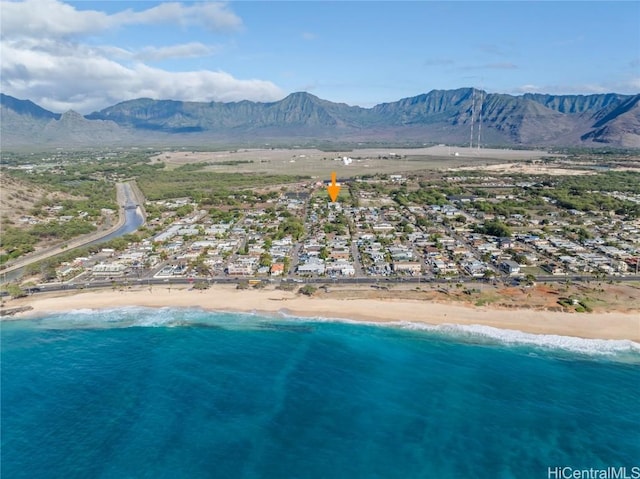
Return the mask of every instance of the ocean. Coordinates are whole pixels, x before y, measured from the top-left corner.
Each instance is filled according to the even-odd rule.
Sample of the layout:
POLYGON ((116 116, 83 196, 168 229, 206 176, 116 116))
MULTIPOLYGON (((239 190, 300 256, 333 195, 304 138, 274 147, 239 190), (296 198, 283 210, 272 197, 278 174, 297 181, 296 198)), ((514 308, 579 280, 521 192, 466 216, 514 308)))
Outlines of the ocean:
POLYGON ((126 308, 100 311, 87 310, 1 323, 1 478, 172 478, 548 478, 559 467, 578 469, 626 468, 630 478, 640 460, 640 345, 627 341, 609 341, 533 335, 478 326, 423 326, 407 321, 385 326, 332 321, 173 309, 126 308))

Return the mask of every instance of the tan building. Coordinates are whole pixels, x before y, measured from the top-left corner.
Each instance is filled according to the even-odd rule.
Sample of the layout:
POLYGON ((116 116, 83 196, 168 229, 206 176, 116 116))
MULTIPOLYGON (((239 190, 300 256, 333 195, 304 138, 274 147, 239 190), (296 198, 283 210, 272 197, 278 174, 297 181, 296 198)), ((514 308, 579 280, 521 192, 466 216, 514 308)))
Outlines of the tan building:
POLYGON ((419 274, 422 272, 422 267, 420 262, 394 262, 393 267, 394 272, 400 273, 404 273, 419 274))

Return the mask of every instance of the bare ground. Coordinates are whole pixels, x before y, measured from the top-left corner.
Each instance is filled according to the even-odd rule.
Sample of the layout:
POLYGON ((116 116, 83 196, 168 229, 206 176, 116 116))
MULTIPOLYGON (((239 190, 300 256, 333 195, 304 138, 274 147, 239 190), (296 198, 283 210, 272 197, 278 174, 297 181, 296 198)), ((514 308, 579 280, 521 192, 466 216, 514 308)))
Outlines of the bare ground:
POLYGON ((430 283, 395 285, 374 288, 369 285, 333 287, 329 284, 327 289, 319 289, 316 296, 337 299, 399 299, 444 302, 460 302, 478 306, 489 305, 493 308, 504 309, 528 309, 550 311, 571 311, 575 308, 567 308, 559 304, 560 298, 574 298, 586 304, 596 313, 605 313, 613 311, 625 313, 632 313, 640 311, 640 283, 616 283, 612 284, 591 282, 570 284, 555 283, 551 284, 538 284, 532 287, 502 287, 481 283, 462 283, 459 287, 455 284, 434 284, 430 283))
POLYGON ((434 147, 411 149, 373 148, 345 151, 328 152, 315 149, 247 149, 231 151, 205 152, 181 151, 164 152, 151 158, 151 162, 164 162, 167 168, 172 169, 186 164, 197 163, 207 163, 205 171, 307 175, 325 178, 333 171, 344 177, 368 174, 396 174, 427 170, 440 170, 463 167, 474 169, 488 165, 507 161, 526 160, 549 156, 545 151, 521 150, 475 149, 439 146, 434 147), (352 158, 352 162, 346 166, 343 157, 352 158))
POLYGON ((57 202, 67 199, 78 199, 73 196, 62 192, 50 192, 39 186, 22 181, 6 174, 0 173, 0 224, 10 224, 15 227, 20 228, 25 228, 30 226, 28 223, 20 222, 19 218, 24 215, 28 215, 37 202, 48 196, 55 202, 57 202))

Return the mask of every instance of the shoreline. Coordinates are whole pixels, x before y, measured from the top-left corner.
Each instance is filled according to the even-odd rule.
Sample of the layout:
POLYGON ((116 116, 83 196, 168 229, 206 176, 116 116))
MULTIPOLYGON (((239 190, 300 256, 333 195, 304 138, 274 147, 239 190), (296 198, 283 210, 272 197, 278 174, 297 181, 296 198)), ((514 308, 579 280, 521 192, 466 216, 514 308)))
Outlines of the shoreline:
POLYGON ((640 314, 616 312, 575 313, 525 309, 504 309, 487 306, 474 306, 470 304, 406 299, 358 298, 341 299, 303 296, 295 293, 268 288, 261 290, 239 290, 229 285, 216 285, 206 290, 198 290, 172 287, 140 288, 118 291, 110 289, 44 293, 11 301, 6 308, 31 306, 30 310, 8 317, 3 317, 2 321, 33 319, 47 314, 78 310, 100 310, 124 307, 175 308, 199 308, 207 311, 257 313, 271 315, 284 314, 297 317, 372 323, 395 323, 408 322, 435 326, 442 325, 478 325, 533 334, 575 337, 587 339, 628 340, 640 343, 640 314))

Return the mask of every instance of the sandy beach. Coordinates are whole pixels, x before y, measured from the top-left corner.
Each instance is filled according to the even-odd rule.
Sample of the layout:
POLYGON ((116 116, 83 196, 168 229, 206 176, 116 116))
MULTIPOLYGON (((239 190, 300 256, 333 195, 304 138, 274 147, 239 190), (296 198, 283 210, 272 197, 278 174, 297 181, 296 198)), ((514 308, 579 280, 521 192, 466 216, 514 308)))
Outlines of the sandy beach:
POLYGON ((285 313, 291 316, 340 319, 373 322, 389 322, 408 321, 435 325, 440 324, 482 325, 531 333, 602 339, 627 339, 640 342, 640 315, 633 312, 598 312, 586 314, 536 310, 532 309, 503 309, 487 306, 475 306, 462 303, 448 303, 402 299, 340 299, 303 296, 295 293, 273 289, 253 290, 238 290, 232 285, 216 285, 207 290, 195 290, 186 288, 164 287, 142 288, 116 291, 109 289, 84 292, 46 293, 10 301, 5 307, 33 307, 30 311, 16 315, 15 320, 41 316, 50 312, 55 312, 86 309, 100 309, 130 306, 155 307, 195 307, 214 311, 257 312, 271 314, 285 313))

